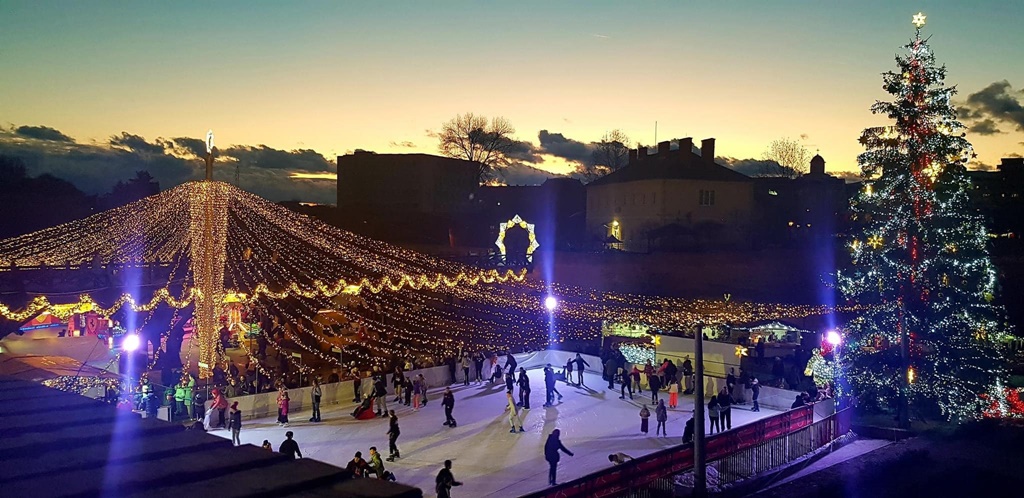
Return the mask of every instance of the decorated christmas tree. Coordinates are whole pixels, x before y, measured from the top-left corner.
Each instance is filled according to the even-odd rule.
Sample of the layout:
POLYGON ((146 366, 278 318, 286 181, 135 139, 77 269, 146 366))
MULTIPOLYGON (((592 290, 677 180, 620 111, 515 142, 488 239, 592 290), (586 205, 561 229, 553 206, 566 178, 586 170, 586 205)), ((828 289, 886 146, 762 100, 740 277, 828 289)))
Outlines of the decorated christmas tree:
POLYGON ((838 286, 850 304, 859 305, 858 316, 849 323, 842 361, 857 393, 883 407, 897 408, 902 422, 909 421, 908 405, 921 414, 936 409, 949 419, 969 418, 982 413, 982 397, 1005 375, 1005 362, 1000 346, 1007 327, 1002 308, 996 304, 996 271, 988 255, 988 237, 983 218, 970 206, 967 164, 974 155, 951 102, 956 88, 944 86, 945 66, 937 66, 927 40, 921 37, 924 15, 914 15, 915 37, 896 58, 899 71, 883 73, 884 89, 893 97, 891 101, 877 101, 871 112, 891 118, 892 125, 865 129, 860 140, 867 150, 858 157, 864 181, 862 190, 851 204, 856 227, 850 237, 851 265, 838 273, 838 286))

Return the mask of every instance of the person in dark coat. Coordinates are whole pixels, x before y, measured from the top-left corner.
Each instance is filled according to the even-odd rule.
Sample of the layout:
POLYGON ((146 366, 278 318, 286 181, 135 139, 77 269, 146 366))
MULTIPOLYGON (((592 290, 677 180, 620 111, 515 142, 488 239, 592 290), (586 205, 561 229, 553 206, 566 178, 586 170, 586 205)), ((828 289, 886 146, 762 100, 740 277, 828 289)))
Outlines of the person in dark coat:
POLYGON ((398 418, 394 410, 389 410, 389 429, 387 433, 389 440, 389 446, 390 456, 385 460, 392 462, 396 459, 401 457, 396 442, 400 434, 400 430, 398 422, 398 418))
POLYGON ((663 400, 658 402, 655 410, 657 423, 656 430, 656 437, 659 433, 663 436, 667 436, 667 430, 666 426, 667 420, 667 409, 665 405, 663 400))
POLYGON ((511 352, 508 352, 506 356, 506 361, 505 370, 514 374, 518 365, 518 364, 514 356, 511 352))
POLYGON ((484 360, 483 354, 479 352, 473 357, 474 367, 475 367, 476 379, 478 382, 482 382, 482 372, 483 368, 484 360))
POLYGON ((546 399, 544 407, 548 407, 552 405, 554 400, 555 380, 554 373, 548 363, 544 370, 544 378, 546 399))
POLYGON ((449 372, 450 376, 450 380, 449 384, 455 383, 456 379, 457 362, 455 356, 449 356, 446 362, 449 372))
POLYGON ((376 406, 376 415, 382 417, 387 417, 387 404, 386 400, 387 396, 386 386, 386 382, 383 375, 378 374, 375 378, 372 396, 375 400, 376 406))
POLYGON ((583 386, 585 385, 583 379, 584 367, 588 367, 590 366, 582 357, 580 353, 577 353, 575 358, 576 368, 578 375, 578 385, 583 386))
POLYGON ((513 392, 513 388, 515 384, 515 380, 514 375, 512 371, 508 371, 505 375, 505 379, 506 389, 509 392, 513 392))
POLYGON ((451 460, 445 460, 444 467, 437 475, 435 481, 435 490, 438 498, 451 498, 451 488, 454 486, 462 486, 461 482, 455 481, 454 477, 451 471, 452 464, 451 460))
POLYGON ((676 381, 678 372, 678 368, 671 359, 669 359, 666 366, 665 371, 665 377, 668 384, 669 385, 676 381))
POLYGON ((691 415, 691 418, 686 422, 682 439, 683 444, 689 444, 693 443, 695 420, 691 415))
POLYGON ((794 403, 791 405, 791 409, 794 409, 799 408, 805 405, 803 394, 799 394, 797 395, 796 395, 794 403))
POLYGON ((572 379, 572 375, 574 368, 575 363, 575 359, 571 358, 566 362, 565 368, 565 377, 566 383, 575 384, 572 379))
POLYGON ((445 412, 446 420, 443 425, 453 428, 457 426, 456 420, 453 417, 452 413, 455 403, 455 399, 450 387, 446 387, 442 402, 445 412))
POLYGON ((519 390, 520 406, 525 409, 530 409, 530 394, 531 392, 529 380, 524 367, 520 367, 518 380, 519 390))
POLYGON ((623 368, 620 375, 621 380, 620 395, 620 399, 625 399, 625 394, 628 389, 629 397, 632 401, 633 397, 632 381, 630 371, 623 368))
POLYGON ((655 375, 651 375, 649 379, 649 385, 651 392, 653 405, 658 403, 658 394, 661 386, 660 381, 660 377, 655 375))
POLYGON ((604 364, 604 377, 608 382, 608 389, 614 389, 614 383, 617 372, 618 367, 614 357, 609 357, 604 364))
POLYGON ((778 387, 783 387, 785 376, 785 367, 782 358, 777 356, 773 361, 772 370, 772 375, 774 379, 775 385, 778 387))
POLYGON ((694 369, 691 361, 689 357, 686 357, 682 365, 682 370, 684 381, 685 389, 683 394, 688 395, 693 393, 694 389, 694 369))
POLYGON ((752 405, 753 403, 752 412, 759 412, 759 404, 758 402, 760 390, 760 383, 756 377, 751 377, 750 383, 752 394, 752 405))
POLYGON ((721 431, 731 430, 731 397, 727 387, 719 391, 718 400, 720 415, 721 431))
POLYGON ((289 431, 285 433, 286 439, 280 446, 279 453, 290 456, 292 459, 297 458, 301 459, 302 455, 297 444, 293 439, 293 431, 289 431))
POLYGON ((557 485, 556 475, 557 471, 557 465, 560 459, 559 450, 571 456, 575 455, 565 447, 560 440, 560 429, 554 429, 545 442, 544 451, 545 459, 549 464, 549 485, 557 485))

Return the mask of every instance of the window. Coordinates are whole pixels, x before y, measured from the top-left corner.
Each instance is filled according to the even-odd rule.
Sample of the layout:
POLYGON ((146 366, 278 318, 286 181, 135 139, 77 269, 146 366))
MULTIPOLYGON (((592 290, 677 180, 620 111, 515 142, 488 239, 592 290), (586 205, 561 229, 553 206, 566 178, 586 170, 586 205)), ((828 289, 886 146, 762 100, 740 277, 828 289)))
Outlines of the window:
POLYGON ((711 206, 715 205, 715 190, 699 190, 699 205, 704 206, 711 206))

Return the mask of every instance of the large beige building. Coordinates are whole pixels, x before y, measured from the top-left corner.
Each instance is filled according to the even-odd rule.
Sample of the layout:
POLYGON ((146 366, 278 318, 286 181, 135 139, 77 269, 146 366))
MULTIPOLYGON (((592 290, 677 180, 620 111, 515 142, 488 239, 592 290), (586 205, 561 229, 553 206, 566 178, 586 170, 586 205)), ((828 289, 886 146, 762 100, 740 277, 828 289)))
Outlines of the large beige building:
POLYGON ((754 207, 753 179, 714 162, 714 138, 701 141, 701 154, 694 153, 692 138, 681 139, 679 150, 672 150, 669 142, 659 142, 656 154, 650 155, 645 147, 630 151, 629 163, 623 168, 587 184, 586 232, 594 240, 602 240, 608 245, 628 251, 643 252, 654 250, 693 249, 736 245, 748 242, 754 207))

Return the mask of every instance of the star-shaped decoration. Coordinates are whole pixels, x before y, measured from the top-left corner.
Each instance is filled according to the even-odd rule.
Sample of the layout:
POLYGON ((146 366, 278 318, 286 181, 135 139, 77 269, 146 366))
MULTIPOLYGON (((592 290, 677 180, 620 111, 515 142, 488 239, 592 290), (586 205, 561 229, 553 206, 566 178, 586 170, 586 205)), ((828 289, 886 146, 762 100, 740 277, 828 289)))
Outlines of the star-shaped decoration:
POLYGON ((883 245, 884 241, 882 237, 876 234, 869 237, 866 243, 871 246, 873 249, 877 249, 883 245))
POLYGON ((912 24, 914 24, 917 29, 921 29, 926 23, 926 16, 921 12, 920 12, 913 16, 912 24))
POLYGON ((746 347, 739 345, 738 344, 735 348, 735 352, 734 353, 738 358, 742 358, 744 356, 748 356, 748 351, 746 347))
POLYGON ((661 337, 656 335, 652 337, 652 342, 654 346, 660 346, 661 344, 661 337))

